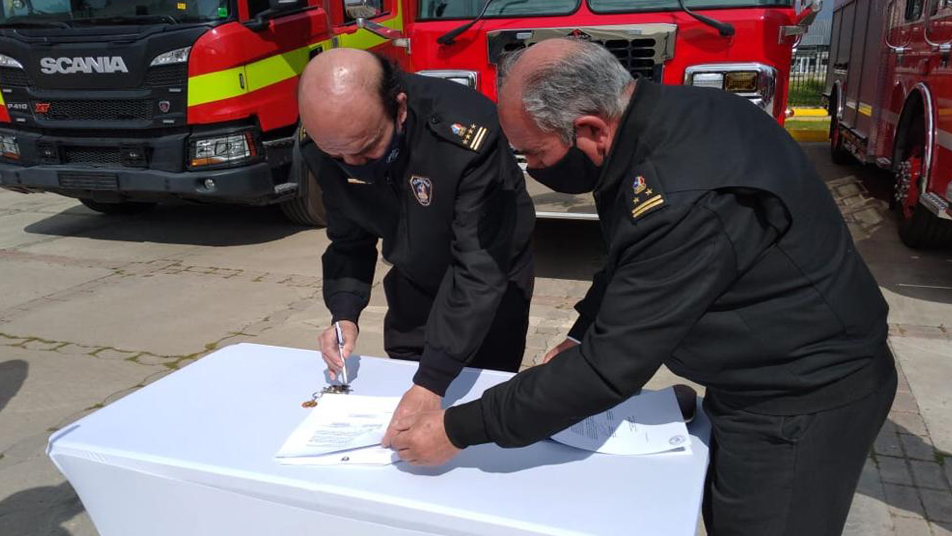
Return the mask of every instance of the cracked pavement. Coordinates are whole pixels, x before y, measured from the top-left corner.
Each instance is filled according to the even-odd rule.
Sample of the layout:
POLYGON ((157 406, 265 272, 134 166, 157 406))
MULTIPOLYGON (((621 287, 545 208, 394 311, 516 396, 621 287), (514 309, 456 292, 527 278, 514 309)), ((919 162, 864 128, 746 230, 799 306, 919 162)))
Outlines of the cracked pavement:
MULTIPOLYGON (((291 226, 276 209, 181 204, 166 206, 142 215, 113 217, 93 213, 74 200, 49 194, 22 195, 0 189, 0 536, 95 536, 97 532, 72 489, 44 455, 48 434, 225 346, 243 341, 311 349, 330 318, 322 303, 320 255, 327 243, 324 231, 291 226)), ((863 472, 845 535, 952 535, 952 397, 947 386, 952 377, 952 251, 916 252, 904 248, 896 239, 894 219, 888 209, 889 180, 873 170, 829 165, 825 144, 807 144, 807 149, 841 208, 858 246, 878 279, 891 306, 891 342, 902 372, 899 395, 863 472)), ((545 353, 564 338, 575 317, 573 305, 584 293, 605 252, 596 222, 539 221, 535 235, 537 278, 523 368, 538 364, 545 353)), ((372 300, 362 316, 358 352, 384 356, 382 328, 386 305, 380 283, 388 267, 378 263, 372 300)), ((648 385, 657 388, 681 381, 663 368, 648 385)))

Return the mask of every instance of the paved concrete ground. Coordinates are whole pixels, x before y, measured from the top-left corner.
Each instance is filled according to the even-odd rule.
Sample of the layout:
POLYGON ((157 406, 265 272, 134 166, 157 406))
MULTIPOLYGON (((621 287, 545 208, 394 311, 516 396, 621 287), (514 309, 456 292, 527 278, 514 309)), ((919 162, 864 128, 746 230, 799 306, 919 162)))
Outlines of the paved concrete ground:
MULTIPOLYGON (((97 534, 76 496, 42 452, 50 432, 223 346, 244 341, 313 349, 317 332, 330 321, 320 299, 320 253, 327 243, 323 232, 289 226, 275 210, 204 206, 170 206, 137 217, 107 217, 93 213, 71 200, 51 195, 24 195, 0 191, 0 536, 91 536, 97 534)), ((952 378, 952 346, 948 325, 952 317, 952 252, 917 253, 904 248, 896 239, 893 219, 884 202, 889 187, 880 175, 867 169, 831 166, 822 143, 806 147, 824 175, 850 224, 860 250, 871 265, 891 305, 891 340, 904 374, 889 422, 875 445, 855 498, 846 533, 852 535, 952 535, 952 411, 952 392, 946 385, 952 378)), ((596 223, 541 221, 535 234, 539 277, 531 313, 531 326, 524 366, 536 364, 547 349, 561 340, 574 319, 573 304, 583 293, 604 252, 596 223)), ((378 288, 363 318, 359 351, 369 355, 383 355, 381 324, 386 305, 378 288)), ((678 380, 663 370, 650 385, 663 386, 678 380)), ((377 273, 378 286, 386 267, 380 264, 377 273)))

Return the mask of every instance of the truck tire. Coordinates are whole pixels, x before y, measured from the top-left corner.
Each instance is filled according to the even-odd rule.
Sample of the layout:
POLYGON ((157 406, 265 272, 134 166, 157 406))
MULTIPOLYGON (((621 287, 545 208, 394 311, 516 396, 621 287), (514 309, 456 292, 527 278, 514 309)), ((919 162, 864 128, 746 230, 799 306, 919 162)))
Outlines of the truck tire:
POLYGON ((831 160, 834 164, 841 165, 848 165, 854 163, 855 161, 851 154, 843 146, 842 134, 839 123, 835 113, 836 107, 835 101, 830 110, 830 132, 829 136, 830 140, 831 160))
POLYGON ((906 246, 915 249, 926 249, 952 245, 952 222, 941 219, 921 204, 917 204, 910 217, 899 220, 899 234, 902 241, 906 246))
POLYGON ((84 206, 100 213, 112 215, 124 215, 135 214, 147 211, 155 207, 156 203, 150 202, 118 202, 112 203, 95 201, 88 198, 80 198, 79 200, 84 206))
POLYGON ((907 153, 905 159, 896 167, 895 205, 898 221, 898 230, 901 241, 907 246, 914 249, 927 249, 952 244, 952 222, 940 219, 919 202, 919 195, 922 179, 922 150, 920 145, 914 145, 907 153))
POLYGON ((316 227, 326 227, 326 213, 322 198, 320 187, 316 178, 310 171, 308 167, 304 162, 297 143, 293 150, 292 164, 290 172, 292 177, 299 176, 299 195, 292 199, 281 203, 280 206, 285 216, 293 222, 302 225, 316 227))

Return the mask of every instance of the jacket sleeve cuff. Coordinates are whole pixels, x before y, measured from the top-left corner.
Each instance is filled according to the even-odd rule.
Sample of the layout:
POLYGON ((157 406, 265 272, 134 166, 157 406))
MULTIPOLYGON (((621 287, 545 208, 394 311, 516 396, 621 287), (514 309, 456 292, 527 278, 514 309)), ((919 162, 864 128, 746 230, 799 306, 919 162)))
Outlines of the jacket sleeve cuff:
POLYGON ((327 301, 327 305, 332 315, 332 323, 345 320, 354 322, 357 325, 363 306, 364 300, 358 295, 347 292, 338 292, 329 297, 327 301))
POLYGON ((414 383, 431 391, 442 397, 451 383, 458 375, 464 366, 463 362, 454 359, 444 352, 426 345, 422 354, 419 367, 413 378, 414 383))
POLYGON ((582 340, 592 321, 584 316, 579 316, 575 323, 569 331, 567 337, 579 342, 582 340))
POLYGON ((484 424, 482 408, 480 399, 464 404, 448 408, 444 414, 444 427, 451 444, 460 449, 464 449, 470 446, 491 442, 484 424))

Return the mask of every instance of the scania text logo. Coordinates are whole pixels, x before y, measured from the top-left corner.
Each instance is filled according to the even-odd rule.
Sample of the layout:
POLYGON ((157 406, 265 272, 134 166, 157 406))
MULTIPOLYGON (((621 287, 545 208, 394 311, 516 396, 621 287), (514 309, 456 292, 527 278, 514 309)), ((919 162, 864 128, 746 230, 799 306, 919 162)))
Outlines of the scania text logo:
POLYGON ((57 58, 47 57, 40 59, 41 72, 45 74, 67 74, 84 73, 88 74, 95 73, 105 74, 118 73, 129 73, 122 57, 118 56, 101 56, 99 57, 63 57, 57 58))

